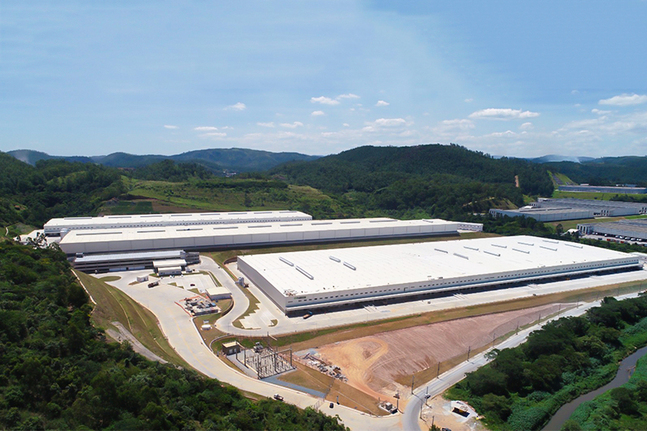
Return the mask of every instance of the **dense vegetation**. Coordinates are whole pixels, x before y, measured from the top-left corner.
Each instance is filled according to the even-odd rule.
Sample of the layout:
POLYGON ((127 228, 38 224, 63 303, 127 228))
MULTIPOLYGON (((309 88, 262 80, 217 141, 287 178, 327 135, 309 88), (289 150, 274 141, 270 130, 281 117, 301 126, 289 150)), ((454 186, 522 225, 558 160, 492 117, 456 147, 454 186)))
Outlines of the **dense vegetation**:
POLYGON ((77 162, 73 163, 60 160, 41 160, 33 167, 6 154, 0 153, 0 221, 3 225, 19 222, 40 226, 52 217, 63 216, 77 216, 93 214, 104 201, 120 195, 125 192, 119 170, 91 164, 77 162))
POLYGON ((293 406, 271 400, 249 401, 234 388, 224 387, 215 380, 204 378, 193 372, 149 361, 134 353, 128 345, 107 344, 103 332, 91 326, 89 316, 91 309, 84 291, 74 279, 64 255, 53 250, 36 250, 6 242, 0 242, 0 428, 7 429, 241 429, 245 430, 312 429, 326 430, 343 429, 335 419, 310 409, 302 411, 293 406))
POLYGON ((634 349, 647 343, 647 295, 636 298, 620 301, 606 297, 600 306, 589 310, 584 316, 559 319, 544 326, 541 330, 533 332, 525 343, 517 348, 493 352, 497 356, 491 363, 468 375, 466 379, 451 389, 449 396, 455 399, 466 399, 484 416, 490 429, 515 430, 538 430, 560 406, 583 393, 603 385, 615 375, 618 361, 634 349))
POLYGON ((580 163, 570 162, 553 162, 543 164, 547 169, 564 174, 577 183, 587 183, 593 185, 608 185, 613 186, 617 184, 637 184, 643 186, 647 186, 647 157, 627 156, 629 157, 609 157, 585 161, 580 163))
POLYGON ((589 431, 595 431, 603 429, 614 430, 647 430, 647 357, 643 357, 638 362, 629 382, 621 387, 610 390, 591 401, 580 405, 573 414, 563 429, 570 431, 584 430, 589 431))
POLYGON ((553 191, 552 182, 544 166, 517 159, 498 159, 454 145, 422 145, 411 147, 362 147, 312 161, 291 163, 274 168, 270 173, 294 183, 312 186, 330 194, 338 195, 367 211, 380 211, 393 216, 416 216, 456 218, 476 212, 486 211, 498 202, 506 200, 518 205, 523 205, 523 194, 550 196, 553 191), (517 179, 520 187, 515 187, 517 179))

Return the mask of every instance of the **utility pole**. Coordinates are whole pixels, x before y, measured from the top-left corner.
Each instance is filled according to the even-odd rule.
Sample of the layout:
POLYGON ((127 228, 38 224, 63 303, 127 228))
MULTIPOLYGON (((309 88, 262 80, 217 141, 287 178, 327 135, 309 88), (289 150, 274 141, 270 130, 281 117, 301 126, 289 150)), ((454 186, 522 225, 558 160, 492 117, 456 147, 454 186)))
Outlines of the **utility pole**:
POLYGON ((440 364, 440 362, 438 362, 437 373, 437 379, 439 378, 440 364))
POLYGON ((411 391, 411 394, 415 393, 414 392, 414 381, 415 377, 416 376, 412 375, 411 391))
POLYGON ((468 349, 467 358, 468 363, 469 361, 469 359, 471 350, 471 346, 469 346, 468 349))

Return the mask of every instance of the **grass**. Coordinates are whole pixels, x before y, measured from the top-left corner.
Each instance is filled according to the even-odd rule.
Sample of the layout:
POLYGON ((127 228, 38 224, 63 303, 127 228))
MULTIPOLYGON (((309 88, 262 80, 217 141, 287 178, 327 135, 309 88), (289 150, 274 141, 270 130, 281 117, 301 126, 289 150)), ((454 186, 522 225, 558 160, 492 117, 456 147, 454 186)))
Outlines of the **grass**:
POLYGON ((619 294, 633 292, 645 289, 645 284, 641 282, 629 282, 567 292, 561 292, 547 295, 535 296, 488 304, 482 304, 456 309, 441 310, 412 316, 406 316, 375 322, 370 322, 287 335, 278 337, 274 343, 278 346, 291 346, 295 351, 377 334, 395 330, 445 321, 534 307, 554 303, 579 302, 600 299, 607 293, 619 294))
POLYGON ((96 302, 91 318, 95 326, 102 328, 114 328, 111 322, 118 321, 127 329, 148 349, 169 362, 186 368, 191 368, 175 351, 170 345, 164 336, 153 313, 140 305, 118 289, 107 284, 103 281, 78 271, 74 271, 90 294, 96 302))
POLYGON ((260 301, 246 288, 241 289, 250 302, 245 312, 235 320, 231 323, 238 328, 245 329, 241 322, 241 320, 250 315, 258 309, 260 301))
POLYGON ((119 280, 122 278, 119 276, 103 276, 105 277, 100 277, 99 280, 106 282, 110 282, 119 280))
POLYGON ((551 197, 556 198, 573 198, 577 199, 600 200, 610 200, 614 197, 618 195, 618 193, 610 193, 588 192, 570 192, 560 191, 556 189, 551 197))
POLYGON ((117 202, 107 201, 100 209, 100 213, 107 215, 139 214, 149 214, 154 212, 152 200, 122 200, 117 202))

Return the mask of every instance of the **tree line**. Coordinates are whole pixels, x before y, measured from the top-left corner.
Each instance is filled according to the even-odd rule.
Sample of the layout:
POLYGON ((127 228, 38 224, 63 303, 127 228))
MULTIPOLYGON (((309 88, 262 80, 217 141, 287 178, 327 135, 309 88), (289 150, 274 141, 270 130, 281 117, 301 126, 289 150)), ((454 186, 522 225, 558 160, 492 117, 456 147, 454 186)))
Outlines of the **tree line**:
POLYGON ((149 361, 137 354, 127 344, 107 343, 103 330, 92 327, 89 317, 92 310, 85 292, 73 276, 64 254, 50 249, 35 249, 3 240, 0 244, 0 392, 0 429, 184 429, 207 430, 214 429, 239 430, 337 430, 345 429, 338 420, 311 409, 300 410, 293 406, 269 399, 253 402, 242 396, 237 389, 223 385, 216 380, 203 377, 192 371, 149 361))

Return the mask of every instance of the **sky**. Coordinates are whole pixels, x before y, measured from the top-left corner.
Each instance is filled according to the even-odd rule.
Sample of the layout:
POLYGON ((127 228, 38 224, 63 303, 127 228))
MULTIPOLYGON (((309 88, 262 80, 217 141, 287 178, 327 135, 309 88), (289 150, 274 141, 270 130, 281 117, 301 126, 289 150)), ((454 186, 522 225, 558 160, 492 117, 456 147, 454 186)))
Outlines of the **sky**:
POLYGON ((326 155, 365 145, 405 146, 429 143, 456 144, 496 156, 535 157, 550 154, 597 157, 646 154, 647 143, 647 0, 599 1, 412 1, 205 1, 4 1, 0 2, 0 151, 31 149, 55 155, 103 155, 117 152, 170 155, 205 148, 244 148, 326 155))

